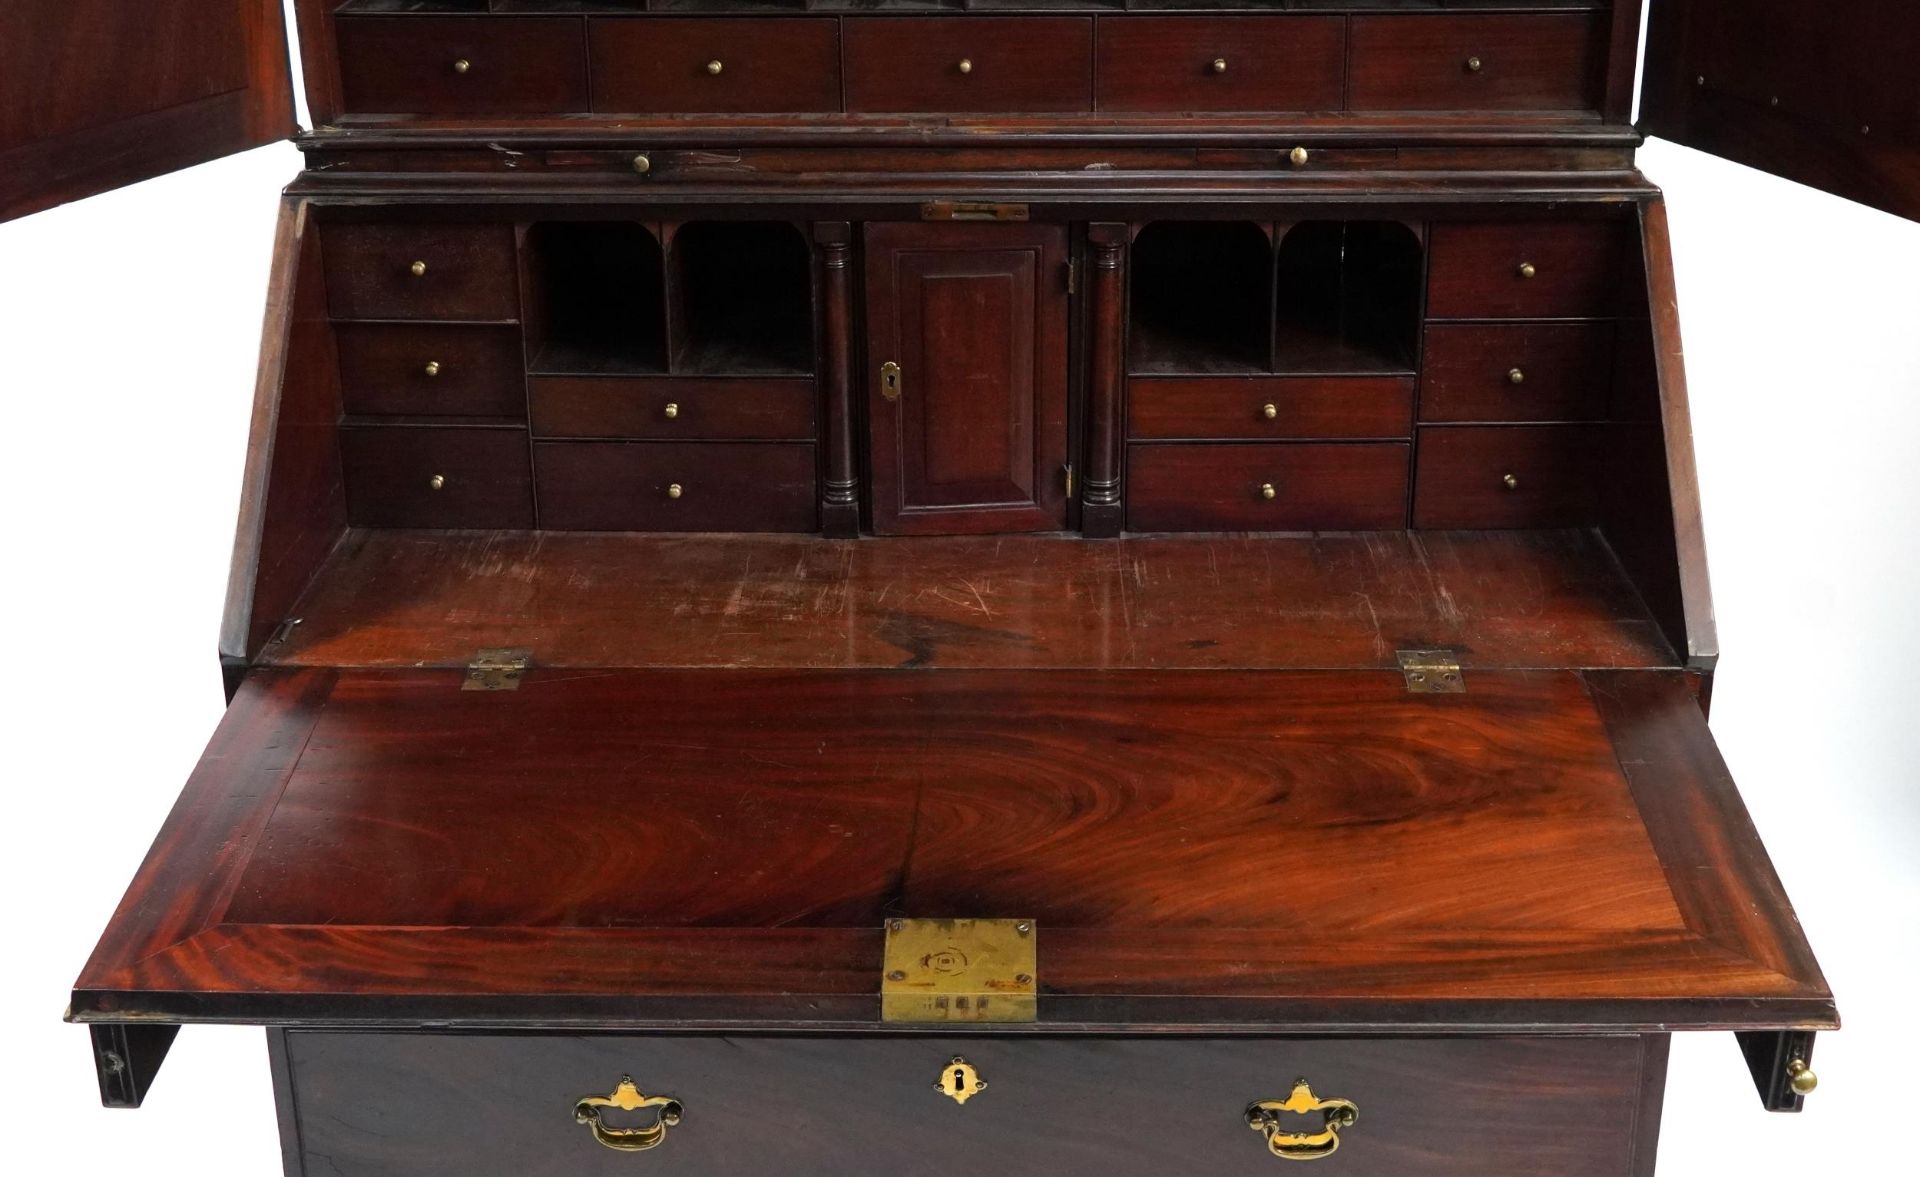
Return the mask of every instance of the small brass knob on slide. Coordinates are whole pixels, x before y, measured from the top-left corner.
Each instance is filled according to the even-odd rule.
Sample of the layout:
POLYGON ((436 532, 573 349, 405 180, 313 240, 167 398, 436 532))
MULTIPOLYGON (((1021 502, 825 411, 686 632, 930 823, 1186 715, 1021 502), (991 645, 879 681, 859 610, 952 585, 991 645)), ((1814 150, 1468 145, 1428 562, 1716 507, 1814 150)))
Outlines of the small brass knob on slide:
POLYGON ((422 370, 424 375, 430 378, 437 377, 441 374, 442 368, 441 364, 437 361, 429 361, 424 366, 422 370))
POLYGON ((684 490, 682 484, 676 483, 668 485, 667 492, 667 496, 671 499, 677 500, 683 496, 684 490))
POLYGON ((714 59, 709 61, 706 65, 706 71, 709 75, 718 76, 723 72, 724 67, 722 61, 718 59, 714 59))
POLYGON ((645 176, 651 172, 651 163, 650 156, 646 153, 638 153, 632 161, 632 168, 637 174, 645 176))
POLYGON ((1787 1071, 1790 1078, 1790 1087, 1795 1094, 1803 1097, 1811 1094, 1817 1089, 1819 1082, 1817 1075, 1804 1060, 1794 1059, 1787 1065, 1787 1071))
POLYGON ((452 64, 453 72, 460 75, 464 75, 470 72, 472 67, 470 61, 464 58, 456 60, 452 64))
POLYGON ((1271 501, 1277 497, 1277 491, 1274 485, 1270 483, 1263 483, 1260 488, 1260 493, 1263 500, 1271 501))
POLYGON ((679 406, 675 403, 669 403, 664 407, 663 414, 669 420, 677 419, 680 412, 679 406))
POLYGON ((409 265, 409 272, 416 278, 423 277, 428 273, 428 264, 421 260, 416 260, 409 265))
POLYGON ((443 490, 447 484, 447 478, 442 474, 433 474, 428 481, 428 485, 430 489, 436 491, 443 490))
POLYGON ((1523 369, 1516 367, 1508 371, 1507 378, 1510 383, 1517 386, 1523 384, 1526 379, 1526 375, 1523 369))
POLYGON ((1224 74, 1228 68, 1228 61, 1223 57, 1212 60, 1211 69, 1214 74, 1224 74))
POLYGON ((1309 161, 1310 155, 1308 149, 1303 146, 1296 146, 1289 154, 1289 160, 1295 166, 1303 166, 1309 161))
POLYGON ((1523 262, 1518 266, 1517 271, 1518 276, 1523 279, 1530 280, 1537 276, 1538 271, 1535 265, 1530 262, 1523 262))
POLYGON ((1483 60, 1478 56, 1471 56, 1465 61, 1465 66, 1468 72, 1475 73, 1483 72, 1484 64, 1483 60))
POLYGON ((963 58, 958 62, 956 67, 961 74, 970 74, 973 68, 973 64, 970 59, 963 58))
POLYGON ((1502 485, 1509 491, 1518 491, 1520 483, 1516 475, 1509 473, 1502 478, 1502 485))
POLYGON ((1277 404, 1273 403, 1267 403, 1261 408, 1262 416, 1267 420, 1275 420, 1278 416, 1277 404))

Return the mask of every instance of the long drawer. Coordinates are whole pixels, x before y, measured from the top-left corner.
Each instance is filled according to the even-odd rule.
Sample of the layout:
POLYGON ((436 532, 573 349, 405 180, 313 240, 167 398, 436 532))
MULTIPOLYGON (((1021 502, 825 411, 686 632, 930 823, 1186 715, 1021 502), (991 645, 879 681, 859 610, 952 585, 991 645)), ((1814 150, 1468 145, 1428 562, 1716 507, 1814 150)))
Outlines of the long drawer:
POLYGON ((844 1037, 488 1036, 294 1031, 279 1052, 291 1083, 301 1156, 332 1177, 613 1177, 643 1170, 712 1177, 873 1173, 925 1177, 975 1172, 1031 1177, 1077 1174, 1130 1177, 1271 1175, 1280 1163, 1273 1149, 1325 1155, 1355 1177, 1518 1177, 1630 1177, 1643 1087, 1659 1077, 1661 1040, 1638 1038, 1275 1039, 932 1036, 844 1037), (595 1119, 602 1128, 659 1137, 644 1155, 618 1151, 595 1140, 595 1119), (579 1103, 614 1094, 624 1078, 659 1105, 626 1111, 579 1103))

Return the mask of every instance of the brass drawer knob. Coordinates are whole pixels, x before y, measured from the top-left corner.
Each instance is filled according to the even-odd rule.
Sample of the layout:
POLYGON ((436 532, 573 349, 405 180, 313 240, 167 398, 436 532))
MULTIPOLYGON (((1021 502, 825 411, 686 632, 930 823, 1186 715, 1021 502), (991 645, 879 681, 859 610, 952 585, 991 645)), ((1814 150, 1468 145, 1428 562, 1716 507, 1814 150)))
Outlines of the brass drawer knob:
POLYGON ((1215 74, 1224 74, 1228 68, 1228 61, 1223 57, 1213 59, 1211 66, 1211 71, 1215 74))
POLYGON ((1536 277, 1538 272, 1537 268, 1532 262, 1523 262, 1518 266, 1517 271, 1518 275, 1521 279, 1530 280, 1536 277))
POLYGON ((429 361, 424 366, 422 370, 425 376, 431 378, 438 377, 442 371, 442 365, 437 361, 429 361))
POLYGON ((677 403, 669 403, 663 408, 663 413, 666 418, 670 420, 677 419, 680 413, 680 409, 677 403))
POLYGON ((630 1076, 623 1076, 617 1088, 610 1095, 583 1097, 575 1103, 573 1111, 575 1122, 588 1127, 599 1144, 614 1151, 637 1152, 650 1150, 665 1142, 668 1129, 681 1123, 685 1111, 679 1100, 661 1096, 648 1096, 640 1092, 630 1076), (604 1108, 630 1112, 655 1110, 657 1118, 653 1124, 635 1128, 611 1128, 600 1117, 604 1108))
POLYGON ((961 58, 957 64, 957 70, 962 74, 970 74, 973 68, 973 64, 969 58, 961 58))
POLYGON ((424 277, 428 271, 427 263, 422 260, 416 260, 411 263, 409 267, 409 271, 411 275, 417 278, 424 277))
POLYGON ((670 499, 677 500, 683 497, 684 491, 682 484, 674 483, 668 486, 667 491, 667 495, 670 499))
POLYGON ((1791 1089, 1795 1094, 1803 1097, 1811 1094, 1817 1089, 1819 1081, 1817 1075, 1803 1059, 1793 1059, 1787 1066, 1791 1089))
POLYGON ((1277 488, 1271 483, 1263 483, 1260 487, 1260 494, 1263 500, 1271 501, 1277 498, 1277 488))
POLYGON ((430 490, 437 491, 443 490, 447 484, 447 478, 442 474, 435 473, 428 481, 428 486, 430 490))
MULTIPOLYGON (((1299 1079, 1286 1101, 1257 1101, 1246 1109, 1246 1119, 1250 1128, 1264 1135, 1269 1152, 1274 1156, 1291 1160, 1316 1160, 1332 1155, 1340 1145, 1340 1130, 1352 1127, 1358 1116, 1357 1104, 1345 1099, 1321 1099, 1315 1096, 1306 1079, 1299 1079), (1294 1126, 1294 1118, 1311 1116, 1316 1113, 1320 1116, 1319 1131, 1294 1132, 1283 1130, 1294 1126)), ((1311 1120, 1301 1127, 1315 1127, 1311 1120)))
POLYGON ((717 58, 706 63, 706 71, 709 75, 718 76, 723 72, 724 66, 722 61, 717 58))
POLYGON ((1516 367, 1508 371, 1507 378, 1510 384, 1518 386, 1525 383, 1526 375, 1523 369, 1516 367))
POLYGON ((637 174, 645 176, 651 172, 651 163, 650 156, 646 153, 638 153, 632 161, 632 168, 637 174))
POLYGON ((1483 71, 1484 65, 1483 59, 1476 55, 1468 58, 1465 63, 1466 70, 1471 73, 1479 73, 1483 71))
POLYGON ((1509 491, 1517 491, 1521 483, 1515 474, 1509 473, 1504 475, 1501 481, 1505 489, 1509 491))
POLYGON ((1303 146, 1296 146, 1289 154, 1289 161, 1296 167, 1305 165, 1310 159, 1309 150, 1303 146))
POLYGON ((472 67, 471 62, 467 59, 462 58, 457 60, 452 63, 453 72, 459 75, 464 75, 470 72, 472 67))
POLYGON ((1262 406, 1261 414, 1264 418, 1269 421, 1277 419, 1278 415, 1277 403, 1268 403, 1262 406))

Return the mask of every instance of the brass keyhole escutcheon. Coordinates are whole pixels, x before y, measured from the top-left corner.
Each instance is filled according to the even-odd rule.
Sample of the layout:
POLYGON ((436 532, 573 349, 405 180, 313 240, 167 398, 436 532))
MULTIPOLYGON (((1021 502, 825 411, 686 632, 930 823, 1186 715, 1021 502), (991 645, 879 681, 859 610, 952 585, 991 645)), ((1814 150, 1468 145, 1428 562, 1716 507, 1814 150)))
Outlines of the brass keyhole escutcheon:
POLYGON ((669 1097, 644 1095, 630 1076, 623 1076, 615 1090, 606 1097, 592 1096, 580 1098, 574 1105, 574 1121, 588 1127, 599 1144, 612 1150, 626 1152, 647 1151, 664 1143, 668 1129, 681 1123, 685 1110, 679 1101, 669 1097), (609 1109, 625 1112, 657 1110, 657 1119, 653 1124, 634 1128, 609 1127, 603 1120, 602 1113, 609 1109))
POLYGON ((937 1090, 960 1105, 964 1105, 967 1101, 987 1088, 987 1082, 980 1078, 976 1069, 961 1056, 955 1056, 947 1067, 943 1069, 940 1079, 934 1085, 937 1090))
POLYGON ((1265 1136, 1269 1153, 1279 1158, 1300 1161, 1322 1159, 1333 1154, 1340 1145, 1340 1130, 1351 1127, 1357 1120, 1358 1110, 1356 1103, 1343 1099, 1320 1099, 1314 1095, 1307 1080, 1299 1079, 1286 1101, 1258 1101, 1245 1109, 1248 1126, 1265 1136), (1322 1115, 1318 1131, 1300 1132, 1285 1131, 1293 1117, 1306 1117, 1316 1113, 1322 1115))
POLYGON ((903 372, 898 362, 888 361, 881 366, 881 391, 886 400, 891 402, 899 399, 903 390, 903 372))

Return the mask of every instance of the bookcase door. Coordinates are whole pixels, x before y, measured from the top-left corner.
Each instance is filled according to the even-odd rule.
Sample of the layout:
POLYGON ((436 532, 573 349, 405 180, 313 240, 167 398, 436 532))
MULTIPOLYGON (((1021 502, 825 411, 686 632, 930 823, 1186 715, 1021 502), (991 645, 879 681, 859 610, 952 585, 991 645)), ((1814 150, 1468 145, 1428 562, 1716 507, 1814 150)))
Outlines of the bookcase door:
POLYGON ((0 6, 0 222, 287 137, 295 131, 285 20, 280 0, 9 0, 0 6))

